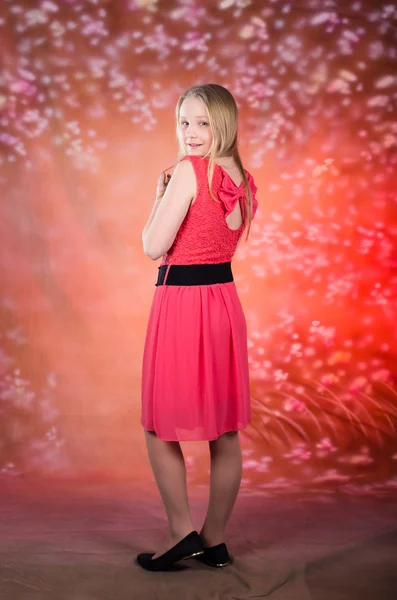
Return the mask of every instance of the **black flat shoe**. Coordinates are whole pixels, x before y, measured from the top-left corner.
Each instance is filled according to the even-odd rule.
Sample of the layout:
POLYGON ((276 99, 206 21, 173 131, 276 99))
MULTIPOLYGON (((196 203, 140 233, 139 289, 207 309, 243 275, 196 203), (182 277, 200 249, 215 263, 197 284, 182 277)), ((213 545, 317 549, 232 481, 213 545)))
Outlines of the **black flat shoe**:
POLYGON ((231 558, 228 552, 227 547, 225 543, 222 543, 215 546, 204 548, 204 553, 201 555, 196 557, 199 561, 213 567, 220 568, 228 566, 231 562, 231 558))
POLYGON ((204 551, 203 544, 199 535, 196 531, 193 531, 189 534, 169 550, 154 560, 153 557, 155 553, 142 553, 137 556, 137 563, 143 568, 150 571, 160 571, 169 569, 178 561, 200 556, 204 551))

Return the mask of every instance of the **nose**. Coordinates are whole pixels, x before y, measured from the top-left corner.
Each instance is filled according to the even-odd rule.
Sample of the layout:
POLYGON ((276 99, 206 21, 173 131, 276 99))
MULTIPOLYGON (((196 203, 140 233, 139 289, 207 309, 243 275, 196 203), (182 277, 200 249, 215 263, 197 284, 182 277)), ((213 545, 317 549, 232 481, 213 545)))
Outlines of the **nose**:
POLYGON ((197 137, 194 124, 190 123, 187 128, 186 130, 187 136, 192 137, 197 137))

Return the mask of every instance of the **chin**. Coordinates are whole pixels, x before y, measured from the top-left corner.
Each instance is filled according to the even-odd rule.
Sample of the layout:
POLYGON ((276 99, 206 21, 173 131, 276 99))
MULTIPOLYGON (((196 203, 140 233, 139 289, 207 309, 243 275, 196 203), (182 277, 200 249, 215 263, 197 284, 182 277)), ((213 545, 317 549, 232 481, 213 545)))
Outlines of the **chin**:
POLYGON ((189 155, 204 156, 206 153, 206 151, 201 148, 197 149, 193 149, 189 148, 188 150, 187 148, 187 154, 189 155))

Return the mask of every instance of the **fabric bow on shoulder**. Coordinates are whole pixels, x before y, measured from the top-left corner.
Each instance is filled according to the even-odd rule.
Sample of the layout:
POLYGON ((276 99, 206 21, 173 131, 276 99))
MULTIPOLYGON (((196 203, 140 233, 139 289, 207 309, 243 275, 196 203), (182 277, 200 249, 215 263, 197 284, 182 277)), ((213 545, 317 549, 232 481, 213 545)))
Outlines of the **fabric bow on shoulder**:
MULTIPOLYGON (((245 204, 244 200, 246 194, 244 181, 238 187, 226 172, 222 171, 223 176, 218 191, 218 195, 226 209, 225 217, 227 217, 234 209, 237 203, 240 202, 240 204, 244 218, 245 216, 245 204)), ((257 191, 257 187, 254 182, 253 178, 250 173, 246 172, 247 179, 251 190, 253 203, 252 208, 252 216, 253 218, 258 207, 258 202, 256 199, 255 195, 257 191)))

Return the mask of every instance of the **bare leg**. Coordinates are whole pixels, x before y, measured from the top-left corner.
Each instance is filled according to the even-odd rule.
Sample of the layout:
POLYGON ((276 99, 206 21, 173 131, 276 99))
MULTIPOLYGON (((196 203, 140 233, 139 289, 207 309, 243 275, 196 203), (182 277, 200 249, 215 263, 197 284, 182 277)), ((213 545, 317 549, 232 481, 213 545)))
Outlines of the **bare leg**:
POLYGON ((161 440, 154 432, 145 431, 145 435, 148 454, 154 476, 164 504, 169 524, 169 537, 161 549, 153 558, 159 556, 176 544, 194 529, 191 519, 186 484, 186 469, 183 454, 179 442, 170 442, 161 440))
POLYGON ((237 431, 227 433, 221 436, 217 440, 209 442, 211 461, 210 490, 209 505, 205 521, 200 534, 206 547, 213 546, 224 542, 226 526, 234 506, 240 486, 242 474, 242 458, 239 435, 237 431))

